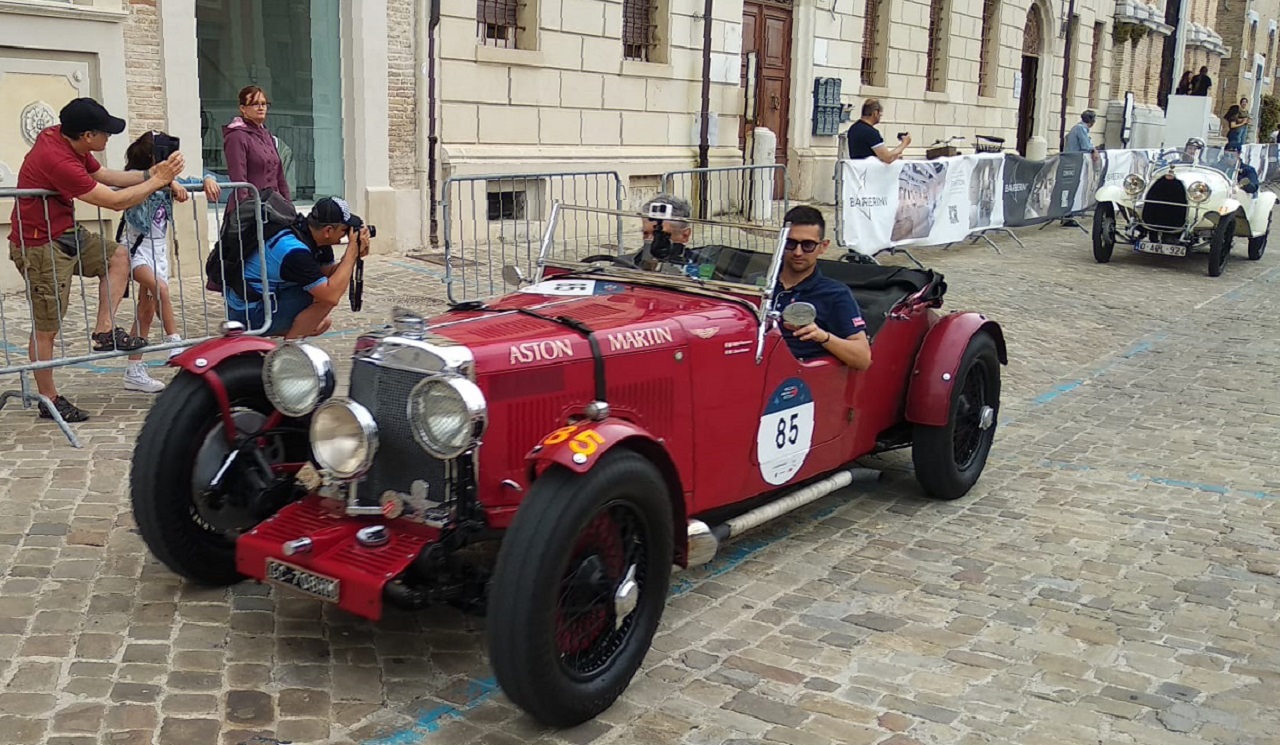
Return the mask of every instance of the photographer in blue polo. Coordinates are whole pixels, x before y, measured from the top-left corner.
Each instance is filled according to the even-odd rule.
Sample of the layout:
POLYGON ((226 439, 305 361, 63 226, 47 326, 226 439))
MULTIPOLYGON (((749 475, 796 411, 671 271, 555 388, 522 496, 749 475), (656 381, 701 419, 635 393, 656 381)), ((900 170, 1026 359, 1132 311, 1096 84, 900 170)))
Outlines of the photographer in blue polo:
POLYGON ((317 201, 308 215, 271 237, 264 246, 267 276, 264 283, 262 260, 257 254, 245 257, 243 268, 249 298, 243 298, 229 288, 226 295, 230 319, 242 322, 250 329, 260 328, 266 321, 266 303, 271 302, 270 326, 265 335, 292 339, 323 334, 331 327, 330 313, 348 291, 358 259, 367 256, 370 246, 370 231, 359 216, 353 214, 345 201, 335 197, 326 197, 317 201), (335 261, 333 247, 346 239, 350 239, 341 260, 335 261))

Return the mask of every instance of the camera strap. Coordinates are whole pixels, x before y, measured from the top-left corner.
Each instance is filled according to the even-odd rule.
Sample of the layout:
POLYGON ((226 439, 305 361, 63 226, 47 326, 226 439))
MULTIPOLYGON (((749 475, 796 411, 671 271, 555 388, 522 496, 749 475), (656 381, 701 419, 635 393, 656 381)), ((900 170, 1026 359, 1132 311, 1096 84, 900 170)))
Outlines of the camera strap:
POLYGON ((358 313, 362 308, 363 294, 363 275, 364 263, 362 258, 357 258, 353 271, 348 293, 351 310, 358 313))

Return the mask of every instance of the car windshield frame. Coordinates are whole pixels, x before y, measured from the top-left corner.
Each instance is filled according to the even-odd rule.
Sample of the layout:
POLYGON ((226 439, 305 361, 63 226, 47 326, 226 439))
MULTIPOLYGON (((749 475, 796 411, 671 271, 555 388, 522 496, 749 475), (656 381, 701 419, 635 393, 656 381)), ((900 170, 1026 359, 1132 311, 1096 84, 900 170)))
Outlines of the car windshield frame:
POLYGON ((742 231, 759 236, 761 241, 772 241, 772 252, 756 251, 725 244, 688 245, 689 250, 696 251, 701 248, 722 247, 769 257, 762 284, 716 279, 706 279, 679 273, 667 273, 644 268, 582 261, 556 254, 554 249, 557 244, 556 233, 567 214, 580 213, 613 218, 619 220, 619 246, 600 245, 597 254, 607 254, 613 249, 615 258, 623 258, 631 252, 622 245, 621 220, 649 220, 643 213, 567 204, 557 200, 553 203, 551 213, 540 244, 535 282, 545 278, 547 268, 563 269, 576 273, 610 276, 625 281, 640 281, 704 291, 709 290, 757 297, 766 300, 772 296, 781 270, 785 242, 789 233, 789 223, 778 227, 766 225, 733 223, 679 217, 679 221, 695 228, 702 226, 721 235, 733 231, 742 231))
MULTIPOLYGON (((563 269, 578 275, 602 276, 624 282, 663 287, 701 294, 707 294, 746 304, 756 313, 758 326, 755 362, 762 362, 770 315, 773 311, 772 300, 779 282, 790 225, 785 222, 779 227, 711 221, 692 218, 679 218, 680 222, 728 231, 739 230, 759 235, 764 239, 776 232, 763 284, 743 283, 694 277, 686 274, 668 274, 657 271, 593 262, 578 261, 552 255, 557 229, 565 213, 572 212, 614 217, 619 220, 615 258, 625 256, 621 219, 650 220, 642 213, 566 204, 555 200, 539 248, 536 276, 532 280, 535 284, 546 278, 548 268, 563 269)), ((696 251, 699 246, 689 246, 696 251)))
POLYGON ((1216 147, 1205 147, 1200 149, 1193 160, 1188 160, 1185 148, 1168 148, 1161 150, 1151 168, 1152 172, 1169 168, 1201 167, 1217 172, 1234 182, 1238 174, 1241 158, 1238 152, 1216 147))

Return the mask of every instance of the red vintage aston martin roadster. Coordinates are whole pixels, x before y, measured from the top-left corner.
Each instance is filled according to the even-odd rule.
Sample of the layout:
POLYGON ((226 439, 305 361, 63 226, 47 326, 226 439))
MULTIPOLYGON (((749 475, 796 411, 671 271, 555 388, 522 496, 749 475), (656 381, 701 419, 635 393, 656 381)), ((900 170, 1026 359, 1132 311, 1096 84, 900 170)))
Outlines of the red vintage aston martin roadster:
MULTIPOLYGON (((773 304, 789 228, 761 237, 759 229, 691 222, 693 238, 677 257, 647 262, 619 246, 563 239, 562 222, 579 208, 556 205, 548 219, 534 278, 508 268, 514 291, 491 301, 462 303, 433 318, 399 309, 391 325, 359 337, 351 354, 349 389, 339 396, 330 356, 311 343, 278 343, 224 323, 224 335, 177 356, 178 376, 155 402, 136 445, 131 478, 133 511, 145 542, 160 561, 194 583, 225 585, 251 579, 283 586, 376 621, 388 603, 413 609, 444 602, 485 609, 491 662, 504 693, 539 720, 560 727, 582 722, 610 707, 637 671, 660 622, 672 569, 705 564, 733 536, 859 480, 855 458, 911 446, 917 479, 930 497, 954 500, 969 491, 984 468, 996 429, 1005 343, 997 323, 975 312, 941 313, 944 279, 933 271, 821 260, 821 272, 849 286, 861 306, 873 353, 871 368, 857 372, 829 356, 798 360, 782 336, 783 317, 773 304)), ((640 215, 591 210, 592 217, 617 221, 620 244, 639 239, 640 215)))

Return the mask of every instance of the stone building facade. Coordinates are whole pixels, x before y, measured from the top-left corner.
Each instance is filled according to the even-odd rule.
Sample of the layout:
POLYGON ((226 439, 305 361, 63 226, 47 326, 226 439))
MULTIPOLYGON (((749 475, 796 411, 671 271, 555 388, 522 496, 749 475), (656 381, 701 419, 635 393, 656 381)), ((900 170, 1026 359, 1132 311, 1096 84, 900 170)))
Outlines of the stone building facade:
POLYGON ((1220 116, 1243 97, 1249 99, 1249 112, 1254 123, 1247 135, 1247 142, 1254 142, 1271 134, 1257 130, 1258 116, 1262 94, 1274 94, 1276 87, 1276 68, 1280 30, 1280 0, 1254 0, 1248 3, 1232 2, 1219 5, 1217 12, 1217 24, 1230 51, 1222 63, 1217 82, 1214 111, 1220 116))
MULTIPOLYGON (((49 120, 69 98, 92 95, 129 122, 126 134, 112 139, 104 158, 108 166, 122 167, 124 150, 134 137, 152 128, 181 137, 190 175, 222 169, 221 128, 236 112, 235 91, 249 83, 264 85, 273 104, 267 123, 289 155, 287 171, 296 200, 301 206, 324 194, 343 194, 362 215, 379 226, 379 249, 404 252, 421 244, 422 202, 418 109, 419 5, 412 0, 6 0, 0 8, 0 116, 0 186, 12 186, 30 139, 18 127, 21 112, 31 107, 49 120)), ((0 221, 8 220, 9 206, 0 204, 0 221)))

